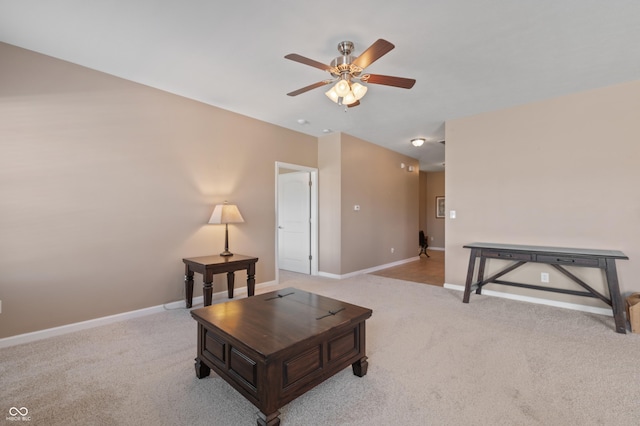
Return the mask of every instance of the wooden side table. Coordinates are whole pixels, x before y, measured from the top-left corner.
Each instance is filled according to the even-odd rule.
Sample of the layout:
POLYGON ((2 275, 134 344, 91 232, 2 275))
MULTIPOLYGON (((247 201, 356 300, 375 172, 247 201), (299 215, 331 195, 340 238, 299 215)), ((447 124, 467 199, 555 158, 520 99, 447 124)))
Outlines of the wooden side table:
POLYGON ((233 298, 235 277, 234 272, 240 270, 247 270, 247 282, 248 296, 253 296, 255 291, 255 265, 259 258, 238 254, 231 256, 226 256, 214 255, 182 259, 185 265, 185 300, 187 309, 192 307, 194 276, 194 271, 203 275, 203 288, 204 306, 209 306, 212 302, 212 283, 214 274, 227 273, 228 298, 233 298))

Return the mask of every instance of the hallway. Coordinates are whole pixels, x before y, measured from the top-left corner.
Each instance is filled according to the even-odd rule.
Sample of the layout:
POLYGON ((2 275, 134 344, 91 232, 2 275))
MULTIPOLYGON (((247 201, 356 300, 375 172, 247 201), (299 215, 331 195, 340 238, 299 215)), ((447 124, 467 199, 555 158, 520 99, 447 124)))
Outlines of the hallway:
POLYGON ((432 250, 428 249, 429 258, 421 256, 419 260, 410 262, 397 266, 377 271, 371 274, 374 275, 433 285, 439 286, 443 286, 444 282, 444 265, 445 251, 432 250))

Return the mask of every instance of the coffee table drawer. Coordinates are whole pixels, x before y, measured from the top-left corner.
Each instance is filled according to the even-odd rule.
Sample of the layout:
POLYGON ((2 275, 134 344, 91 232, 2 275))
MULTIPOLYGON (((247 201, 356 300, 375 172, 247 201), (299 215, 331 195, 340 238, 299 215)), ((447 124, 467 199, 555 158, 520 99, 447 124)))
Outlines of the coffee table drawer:
POLYGON ((220 335, 204 327, 204 346, 202 350, 202 357, 207 361, 233 377, 235 382, 247 391, 257 398, 258 378, 258 363, 249 355, 220 335))
POLYGON ((285 389, 292 385, 296 384, 305 378, 321 370, 323 366, 322 351, 322 345, 319 344, 300 354, 296 354, 291 358, 282 362, 283 378, 283 388, 285 389))

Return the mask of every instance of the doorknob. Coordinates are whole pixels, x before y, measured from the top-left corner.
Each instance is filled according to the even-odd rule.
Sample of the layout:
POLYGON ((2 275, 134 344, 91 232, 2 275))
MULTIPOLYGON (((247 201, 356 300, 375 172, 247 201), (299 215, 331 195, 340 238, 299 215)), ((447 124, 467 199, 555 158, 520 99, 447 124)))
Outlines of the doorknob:
POLYGON ((278 229, 285 229, 281 226, 278 226, 278 229))

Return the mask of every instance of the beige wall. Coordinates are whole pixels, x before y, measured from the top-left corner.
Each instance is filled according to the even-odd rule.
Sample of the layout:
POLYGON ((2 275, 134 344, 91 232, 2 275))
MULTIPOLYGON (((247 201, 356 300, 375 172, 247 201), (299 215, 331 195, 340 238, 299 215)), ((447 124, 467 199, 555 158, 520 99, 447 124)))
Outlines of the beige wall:
POLYGON ((418 223, 418 206, 419 202, 417 160, 405 156, 346 134, 334 133, 320 138, 318 149, 319 178, 320 230, 319 244, 320 248, 319 272, 339 276, 406 259, 416 255, 418 223), (401 162, 414 167, 415 171, 410 173, 400 167, 401 162), (354 210, 355 205, 361 206, 359 211, 354 210))
MULTIPOLYGON (((446 283, 464 285, 469 252, 463 245, 473 241, 622 250, 631 260, 617 262, 622 294, 640 291, 640 199, 637 186, 640 181, 640 81, 615 86, 450 121, 446 125, 446 152, 447 162, 446 191, 447 210, 457 211, 457 219, 446 219, 446 283)), ((605 307, 599 300, 492 285, 492 289, 544 298, 605 307)), ((540 283, 540 271, 550 272, 552 285, 576 288, 550 267, 544 265, 526 264, 519 276, 540 283)), ((600 271, 577 267, 576 275, 599 282, 598 289, 606 292, 600 271)), ((489 265, 492 270, 499 266, 496 260, 489 265)))
POLYGON ((427 200, 428 196, 427 191, 427 173, 423 171, 420 171, 419 176, 419 211, 418 222, 419 228, 427 233, 427 200))
MULTIPOLYGON (((175 301, 183 298, 183 258, 221 252, 224 244, 224 227, 206 225, 214 205, 227 200, 238 205, 247 223, 229 226, 231 251, 259 256, 256 278, 258 283, 274 280, 275 161, 317 167, 317 139, 233 113, 0 43, 0 244, 0 338, 175 301)), ((217 276, 214 291, 224 290, 224 277, 217 276)), ((245 285, 246 275, 236 274, 237 288, 245 285)), ((196 276, 196 296, 201 294, 201 276, 196 276)))
POLYGON ((341 135, 341 245, 340 249, 342 262, 340 273, 345 274, 413 257, 417 254, 418 213, 419 193, 418 164, 416 160, 346 134, 341 135), (407 169, 400 168, 401 163, 405 163, 407 169), (413 172, 406 171, 409 166, 414 168, 413 172), (361 206, 359 211, 354 210, 355 205, 361 206))
POLYGON ((341 133, 332 133, 319 138, 318 144, 318 166, 319 170, 318 201, 321 211, 319 215, 319 236, 318 240, 319 246, 319 272, 337 275, 341 275, 341 249, 340 245, 341 231, 341 133))
POLYGON ((445 220, 442 218, 436 218, 436 196, 444 196, 445 192, 445 172, 420 172, 421 180, 420 179, 421 195, 421 210, 420 217, 421 227, 429 239, 428 244, 430 248, 444 249, 445 245, 445 220))

